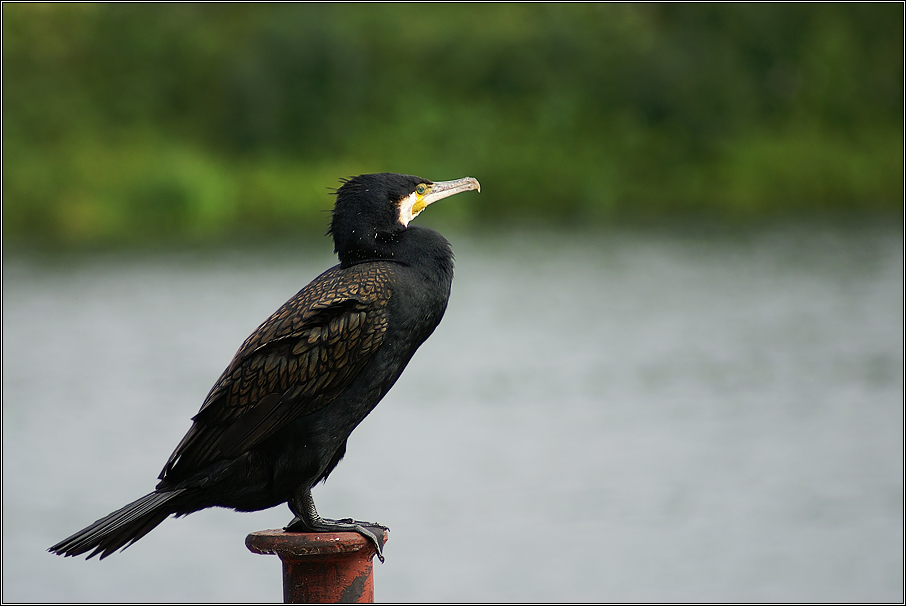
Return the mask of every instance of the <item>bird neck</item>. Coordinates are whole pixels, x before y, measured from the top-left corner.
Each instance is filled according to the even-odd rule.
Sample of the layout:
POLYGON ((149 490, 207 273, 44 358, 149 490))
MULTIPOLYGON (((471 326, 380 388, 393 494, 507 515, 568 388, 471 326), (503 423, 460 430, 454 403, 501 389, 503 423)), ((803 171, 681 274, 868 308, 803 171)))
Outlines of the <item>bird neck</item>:
POLYGON ((359 231, 353 230, 343 243, 335 239, 335 247, 342 267, 346 267, 372 261, 388 261, 412 267, 424 273, 429 279, 443 283, 452 283, 453 267, 453 255, 448 241, 438 232, 425 227, 410 225, 409 227, 389 232, 359 231))

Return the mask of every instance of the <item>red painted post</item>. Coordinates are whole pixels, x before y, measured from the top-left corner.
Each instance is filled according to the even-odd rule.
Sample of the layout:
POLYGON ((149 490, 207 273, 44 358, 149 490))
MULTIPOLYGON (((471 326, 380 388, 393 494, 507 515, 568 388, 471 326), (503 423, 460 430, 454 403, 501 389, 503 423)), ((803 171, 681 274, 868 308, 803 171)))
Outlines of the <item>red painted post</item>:
MULTIPOLYGON (((281 530, 263 530, 247 535, 246 546, 254 553, 279 555, 283 565, 284 603, 374 603, 373 568, 372 560, 376 553, 373 544, 360 534, 352 532, 330 533, 294 533, 281 530)), ((389 537, 389 531, 385 531, 383 538, 384 544, 389 537)))

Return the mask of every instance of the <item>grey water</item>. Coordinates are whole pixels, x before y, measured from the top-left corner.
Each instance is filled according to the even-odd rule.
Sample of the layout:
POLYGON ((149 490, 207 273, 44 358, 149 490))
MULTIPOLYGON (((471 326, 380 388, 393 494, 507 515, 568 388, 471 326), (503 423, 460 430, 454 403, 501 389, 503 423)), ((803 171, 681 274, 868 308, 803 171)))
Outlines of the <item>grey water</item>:
MULTIPOLYGON (((345 460, 314 496, 322 514, 383 522, 392 528, 384 565, 374 565, 377 602, 594 601, 902 601, 904 597, 903 235, 900 227, 851 229, 788 227, 734 234, 519 231, 492 237, 449 235, 457 256, 457 273, 447 315, 388 396, 353 434, 345 460)), ((3 601, 87 602, 281 601, 281 572, 276 558, 250 554, 243 544, 246 533, 284 525, 292 516, 285 507, 250 514, 210 510, 167 521, 141 541, 103 561, 53 557, 46 547, 152 489, 157 475, 213 383, 248 333, 333 260, 326 239, 316 247, 93 256, 51 261, 7 256, 3 266, 3 601)))

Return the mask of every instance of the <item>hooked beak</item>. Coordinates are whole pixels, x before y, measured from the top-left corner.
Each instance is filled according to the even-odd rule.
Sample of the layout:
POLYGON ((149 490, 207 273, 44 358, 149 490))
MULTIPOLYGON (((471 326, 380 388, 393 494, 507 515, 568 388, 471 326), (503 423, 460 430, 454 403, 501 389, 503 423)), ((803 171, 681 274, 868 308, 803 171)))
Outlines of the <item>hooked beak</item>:
POLYGON ((465 191, 476 190, 480 192, 480 184, 475 178, 469 177, 459 179, 450 181, 434 182, 430 187, 430 191, 422 197, 423 207, 439 200, 465 191))
POLYGON ((480 184, 475 178, 465 177, 460 179, 449 181, 434 182, 427 185, 427 190, 422 194, 414 192, 401 202, 400 215, 400 220, 405 226, 429 205, 439 200, 465 191, 476 190, 480 192, 480 184))

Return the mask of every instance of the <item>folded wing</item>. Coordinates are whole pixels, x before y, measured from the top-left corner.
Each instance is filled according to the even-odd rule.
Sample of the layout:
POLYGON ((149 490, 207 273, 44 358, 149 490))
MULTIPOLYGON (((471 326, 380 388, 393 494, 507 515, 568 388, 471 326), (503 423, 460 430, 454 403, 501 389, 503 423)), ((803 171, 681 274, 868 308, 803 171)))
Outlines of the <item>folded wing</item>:
POLYGON ((191 428, 171 456, 160 475, 161 484, 174 485, 219 461, 236 458, 277 432, 299 416, 310 414, 330 405, 360 371, 383 341, 387 325, 386 307, 391 294, 386 268, 370 264, 344 269, 334 268, 324 273, 281 307, 248 338, 208 395, 191 428))

